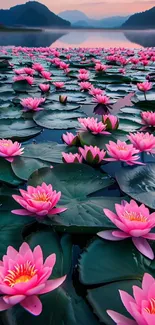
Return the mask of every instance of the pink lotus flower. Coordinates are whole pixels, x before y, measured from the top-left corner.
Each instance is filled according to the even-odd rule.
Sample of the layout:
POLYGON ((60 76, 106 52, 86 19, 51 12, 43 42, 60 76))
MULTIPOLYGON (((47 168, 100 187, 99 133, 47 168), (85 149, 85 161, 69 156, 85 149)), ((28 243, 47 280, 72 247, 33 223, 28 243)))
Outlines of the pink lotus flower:
POLYGON ((25 80, 25 82, 26 80, 28 84, 31 85, 34 83, 34 78, 30 76, 20 76, 22 75, 19 76, 15 77, 17 76, 13 77, 13 81, 16 82, 25 80))
POLYGON ((83 157, 79 154, 77 153, 75 154, 62 152, 62 157, 63 157, 62 159, 64 163, 82 163, 83 157))
POLYGON ((138 151, 140 150, 135 149, 132 144, 127 144, 124 142, 119 141, 121 140, 117 140, 117 143, 113 142, 114 141, 109 141, 109 144, 106 144, 106 146, 108 150, 107 152, 109 156, 113 157, 104 159, 107 161, 121 161, 125 162, 129 165, 139 164, 143 164, 143 163, 136 161, 140 158, 138 155, 134 155, 140 152, 138 151))
POLYGON ((66 62, 60 61, 59 65, 60 69, 65 70, 69 68, 69 64, 64 63, 66 62))
POLYGON ((106 71, 108 68, 109 67, 100 63, 96 63, 95 68, 95 69, 97 72, 102 71, 106 71))
POLYGON ((45 98, 35 98, 27 97, 29 98, 25 98, 20 101, 22 102, 20 102, 24 109, 24 111, 30 111, 28 110, 39 111, 44 109, 40 107, 39 106, 39 105, 45 102, 45 98))
POLYGON ((42 311, 42 304, 38 296, 39 295, 47 293, 54 290, 62 284, 66 280, 66 275, 60 278, 49 280, 47 279, 52 275, 53 268, 56 262, 56 255, 52 254, 47 257, 43 264, 43 255, 41 247, 39 245, 35 247, 33 251, 25 241, 20 247, 19 252, 10 245, 7 249, 7 254, 3 256, 3 260, 0 261, 1 265, 0 290, 2 296, 0 298, 0 311, 3 311, 9 309, 18 304, 19 304, 25 309, 33 315, 38 316, 42 311))
POLYGON ((53 82, 53 85, 57 88, 59 89, 64 88, 65 85, 64 82, 53 82))
POLYGON ((80 82, 79 86, 80 84, 80 90, 85 90, 83 91, 87 90, 88 91, 92 86, 93 85, 89 82, 80 82))
POLYGON ((105 125, 106 123, 106 129, 109 130, 115 130, 117 129, 119 125, 119 121, 117 117, 113 115, 109 114, 110 115, 103 115, 102 117, 102 121, 105 125))
POLYGON ((104 92, 105 91, 99 88, 94 88, 93 85, 89 91, 89 94, 93 96, 99 95, 103 95, 104 92))
POLYGON ((12 213, 20 215, 32 216, 36 216, 40 218, 43 218, 48 215, 53 215, 58 214, 67 210, 66 208, 55 208, 56 205, 60 199, 61 195, 61 192, 57 192, 53 190, 52 185, 48 185, 44 183, 43 182, 41 186, 34 187, 30 186, 27 187, 27 191, 20 189, 20 192, 21 196, 17 195, 13 195, 14 200, 18 202, 24 209, 22 209, 12 210, 12 213))
POLYGON ((155 226, 155 212, 150 214, 149 209, 143 204, 139 206, 134 200, 131 200, 130 203, 123 201, 119 204, 115 204, 116 214, 111 211, 112 210, 106 209, 103 210, 105 214, 119 230, 111 230, 99 232, 98 235, 102 238, 109 240, 113 240, 116 241, 125 239, 131 237, 133 243, 139 251, 150 259, 154 259, 154 255, 153 251, 146 239, 155 240, 155 233, 149 233, 155 226))
POLYGON ((82 128, 83 129, 80 129, 81 132, 85 131, 89 131, 93 134, 95 135, 98 134, 110 134, 109 132, 105 131, 106 129, 106 125, 101 122, 98 122, 97 118, 91 117, 92 118, 88 117, 89 118, 78 118, 78 122, 81 124, 82 128))
POLYGON ((50 89, 50 85, 48 84, 39 84, 39 88, 40 88, 42 92, 48 92, 50 89))
POLYGON ((143 277, 142 284, 142 290, 141 288, 137 286, 133 286, 133 297, 126 292, 121 290, 119 291, 122 302, 128 312, 132 317, 134 319, 130 319, 112 310, 107 310, 108 315, 110 316, 117 325, 154 325, 155 323, 155 298, 154 300, 155 294, 155 280, 150 274, 146 273, 145 273, 143 277))
POLYGON ((26 68, 23 69, 25 74, 27 74, 31 76, 33 76, 35 72, 35 70, 31 68, 26 67, 26 68))
POLYGON ((90 73, 85 69, 79 69, 79 74, 85 74, 90 73))
POLYGON ((139 150, 140 152, 144 152, 145 151, 151 153, 155 153, 155 136, 152 134, 146 133, 139 132, 135 133, 130 133, 128 137, 128 138, 135 148, 139 150))
POLYGON ((24 68, 20 68, 22 69, 16 69, 14 70, 15 74, 20 75, 25 73, 24 68))
POLYGON ((109 104, 109 97, 108 97, 105 95, 96 95, 94 99, 94 103, 95 102, 99 104, 105 104, 103 105, 109 104))
POLYGON ((153 126, 154 128, 155 124, 155 112, 149 111, 145 111, 147 112, 141 112, 142 122, 144 124, 147 126, 153 126))
POLYGON ((78 141, 79 143, 79 139, 78 136, 68 132, 67 133, 62 135, 62 138, 65 143, 69 146, 73 146, 77 144, 78 141))
POLYGON ((85 144, 84 148, 79 148, 79 152, 87 163, 95 165, 98 164, 102 163, 101 162, 104 158, 106 154, 107 153, 103 150, 100 150, 97 146, 93 147, 94 146, 86 146, 85 144))
POLYGON ((67 100, 67 96, 63 95, 60 95, 59 98, 59 102, 63 104, 66 104, 67 100))
POLYGON ((41 71, 41 75, 44 79, 51 80, 52 78, 51 77, 51 73, 46 71, 41 71))
POLYGON ((137 88, 141 91, 145 93, 151 89, 152 89, 153 86, 151 82, 146 81, 142 83, 137 83, 137 88))
POLYGON ((0 157, 2 157, 6 159, 7 161, 12 162, 13 162, 14 158, 14 157, 22 155, 23 153, 24 148, 21 148, 21 144, 16 141, 17 142, 13 142, 10 140, 3 139, 1 140, 0 141, 0 157))
POLYGON ((40 73, 43 71, 44 71, 44 67, 40 64, 38 63, 34 63, 32 67, 34 70, 40 73))
POLYGON ((78 80, 85 81, 89 80, 89 73, 82 73, 84 74, 79 74, 78 76, 78 80))

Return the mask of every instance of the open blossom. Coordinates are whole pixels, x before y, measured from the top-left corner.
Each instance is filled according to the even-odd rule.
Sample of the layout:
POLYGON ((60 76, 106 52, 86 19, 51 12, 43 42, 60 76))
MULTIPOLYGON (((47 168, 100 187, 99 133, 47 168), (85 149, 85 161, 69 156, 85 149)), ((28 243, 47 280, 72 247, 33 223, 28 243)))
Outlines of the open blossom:
POLYGON ((92 100, 95 102, 99 104, 106 104, 104 105, 109 104, 109 97, 108 97, 105 95, 96 95, 94 99, 92 100))
POLYGON ((79 147, 79 152, 87 163, 95 165, 101 163, 104 158, 106 154, 106 151, 102 150, 100 150, 96 145, 95 147, 91 146, 86 146, 85 144, 84 148, 79 147))
POLYGON ((142 284, 142 288, 139 287, 134 285, 133 288, 133 296, 129 295, 127 292, 120 290, 119 291, 122 302, 129 314, 131 315, 132 319, 128 318, 121 314, 112 310, 107 310, 108 315, 110 316, 117 325, 154 325, 155 323, 155 280, 150 274, 146 273, 145 273, 143 277, 142 284))
POLYGON ((146 81, 146 82, 141 83, 137 83, 137 88, 141 91, 145 93, 146 92, 151 89, 152 89, 152 85, 153 86, 151 82, 146 81))
POLYGON ((149 111, 145 111, 147 112, 141 112, 142 122, 144 124, 148 126, 153 126, 154 128, 155 124, 155 112, 149 111))
POLYGON ((20 75, 25 73, 24 68, 20 68, 22 69, 16 69, 14 70, 15 74, 20 75))
POLYGON ((56 262, 56 255, 54 254, 49 255, 44 262, 43 259, 43 253, 41 248, 39 245, 35 247, 33 251, 31 249, 29 245, 25 242, 19 247, 19 252, 11 246, 8 247, 6 255, 3 256, 3 260, 1 262, 0 260, 1 266, 0 289, 1 293, 0 302, 0 311, 6 310, 11 308, 16 305, 19 304, 25 309, 32 314, 36 316, 42 312, 42 304, 38 296, 39 295, 47 293, 54 290, 62 284, 65 280, 66 276, 61 277, 56 279, 48 280, 52 273, 54 266, 56 262))
POLYGON ((45 98, 35 98, 27 97, 29 98, 25 98, 20 101, 22 102, 20 102, 24 109, 24 111, 30 111, 28 110, 39 111, 44 109, 40 107, 39 106, 39 105, 45 102, 45 98))
POLYGON ((133 243, 139 251, 150 259, 154 259, 154 254, 152 249, 147 240, 148 239, 155 240, 155 233, 150 232, 155 226, 155 212, 150 214, 149 209, 143 204, 139 206, 134 200, 131 200, 130 203, 123 201, 119 204, 115 204, 116 213, 115 213, 108 209, 103 210, 105 214, 111 221, 120 230, 108 230, 97 233, 101 237, 108 240, 112 240, 116 241, 125 239, 131 237, 133 243))
POLYGON ((51 80, 52 78, 51 77, 51 73, 47 71, 43 71, 45 70, 41 71, 41 75, 44 79, 51 80))
POLYGON ((21 144, 16 141, 14 142, 10 141, 12 140, 3 139, 1 140, 0 141, 0 157, 2 157, 6 159, 7 161, 12 162, 13 162, 14 158, 14 157, 22 155, 23 153, 24 148, 21 148, 21 144))
POLYGON ((13 195, 14 200, 18 202, 23 208, 23 209, 12 210, 12 213, 20 215, 32 216, 36 216, 40 218, 44 218, 47 215, 51 215, 58 214, 65 211, 67 209, 65 208, 57 208, 55 207, 60 199, 61 195, 61 192, 57 192, 53 190, 52 185, 48 185, 45 183, 43 183, 39 186, 35 187, 29 186, 27 187, 27 191, 20 189, 20 192, 21 196, 17 195, 13 195))
POLYGON ((145 151, 151 153, 155 153, 155 136, 152 134, 147 133, 149 132, 144 133, 142 132, 138 132, 136 133, 130 133, 128 137, 128 138, 135 148, 139 150, 140 152, 144 152, 145 151))
POLYGON ((34 78, 30 76, 25 76, 19 75, 21 76, 17 76, 13 77, 13 81, 16 82, 25 80, 23 81, 27 81, 28 84, 31 85, 34 83, 34 78))
POLYGON ((63 157, 62 159, 64 163, 82 163, 83 157, 79 154, 77 153, 75 154, 62 152, 62 157, 63 157))
POLYGON ((78 118, 78 122, 81 124, 82 128, 82 129, 79 130, 82 131, 89 131, 93 134, 95 135, 98 134, 108 134, 110 133, 106 131, 106 125, 101 122, 98 122, 97 118, 91 117, 92 118, 88 117, 89 118, 78 118))
POLYGON ((63 70, 65 70, 69 68, 69 64, 64 63, 66 62, 60 61, 59 64, 59 68, 63 70))
POLYGON ((78 77, 78 79, 84 81, 89 80, 89 73, 82 73, 84 74, 79 74, 78 77))
POLYGON ((67 133, 62 135, 62 140, 69 146, 73 146, 77 144, 78 142, 79 144, 79 140, 78 136, 73 134, 69 132, 65 132, 67 133))
POLYGON ((32 76, 34 75, 35 71, 34 69, 27 67, 26 67, 22 70, 24 70, 24 73, 29 75, 32 76))
POLYGON ((79 85, 80 85, 80 89, 83 90, 89 90, 92 86, 93 85, 89 82, 80 82, 79 85))
POLYGON ((107 158, 104 160, 109 161, 121 161, 126 162, 128 165, 141 164, 143 163, 136 161, 140 158, 138 155, 134 155, 140 152, 138 151, 140 150, 135 149, 133 145, 131 144, 126 144, 126 143, 119 140, 117 140, 117 143, 113 142, 114 141, 109 141, 109 144, 106 144, 106 146, 108 150, 107 152, 110 157, 111 155, 111 158, 107 158))
POLYGON ((64 82, 53 82, 53 85, 57 88, 59 89, 64 88, 65 85, 64 82))
POLYGON ((97 72, 102 71, 106 71, 108 68, 109 67, 100 63, 96 63, 95 68, 95 69, 97 72))
POLYGON ((105 91, 99 88, 96 88, 92 86, 90 90, 89 89, 89 94, 93 96, 99 95, 103 95, 104 92, 105 91))
POLYGON ((118 118, 116 116, 109 114, 107 115, 103 115, 102 118, 103 123, 106 124, 106 129, 109 130, 116 130, 118 128, 119 122, 118 118))
POLYGON ((48 92, 50 89, 50 85, 48 84, 39 84, 39 88, 40 88, 42 92, 48 92))
POLYGON ((86 69, 79 69, 79 74, 84 74, 89 73, 86 69))
POLYGON ((40 73, 43 71, 44 71, 44 67, 40 64, 38 63, 34 63, 32 66, 32 68, 36 71, 40 73))

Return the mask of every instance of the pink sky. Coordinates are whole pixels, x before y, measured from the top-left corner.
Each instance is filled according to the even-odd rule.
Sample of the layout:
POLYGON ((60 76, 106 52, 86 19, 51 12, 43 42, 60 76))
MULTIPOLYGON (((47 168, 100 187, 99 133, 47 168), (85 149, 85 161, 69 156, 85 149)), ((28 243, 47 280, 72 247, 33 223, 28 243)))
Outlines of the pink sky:
MULTIPOLYGON (((126 15, 142 11, 149 9, 154 6, 155 6, 155 0, 53 0, 37 0, 40 2, 44 4, 49 7, 50 10, 56 13, 58 13, 61 11, 69 9, 75 9, 80 10, 84 12, 89 16, 91 17, 100 18, 115 15, 126 15)), ((0 8, 9 8, 17 4, 21 4, 26 2, 28 1, 22 0, 0 0, 0 8)))

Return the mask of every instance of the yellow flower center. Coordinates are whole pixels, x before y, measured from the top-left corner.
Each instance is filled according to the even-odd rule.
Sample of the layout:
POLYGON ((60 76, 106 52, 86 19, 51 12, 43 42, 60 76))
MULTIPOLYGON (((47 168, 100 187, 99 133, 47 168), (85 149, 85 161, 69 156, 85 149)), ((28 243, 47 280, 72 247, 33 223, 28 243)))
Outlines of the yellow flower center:
POLYGON ((4 147, 8 147, 12 145, 11 143, 7 142, 1 142, 0 145, 2 145, 4 147))
POLYGON ((144 216, 140 213, 135 212, 131 211, 132 212, 125 211, 124 216, 123 214, 124 218, 125 218, 131 221, 143 222, 147 222, 147 217, 144 216))
POLYGON ((40 193, 39 191, 36 193, 34 193, 32 194, 33 200, 40 202, 49 202, 50 200, 50 198, 48 194, 44 192, 40 193))
POLYGON ((124 145, 117 145, 117 149, 120 151, 127 151, 128 150, 126 146, 124 145))
POLYGON ((149 307, 145 308, 144 310, 150 314, 155 314, 155 298, 151 298, 149 302, 149 307))
POLYGON ((17 264, 15 265, 13 270, 8 270, 8 274, 5 276, 4 281, 8 286, 13 287, 14 287, 15 284, 20 283, 25 283, 29 281, 37 272, 36 268, 35 270, 35 265, 31 265, 33 264, 29 261, 25 262, 27 263, 21 264, 17 264))

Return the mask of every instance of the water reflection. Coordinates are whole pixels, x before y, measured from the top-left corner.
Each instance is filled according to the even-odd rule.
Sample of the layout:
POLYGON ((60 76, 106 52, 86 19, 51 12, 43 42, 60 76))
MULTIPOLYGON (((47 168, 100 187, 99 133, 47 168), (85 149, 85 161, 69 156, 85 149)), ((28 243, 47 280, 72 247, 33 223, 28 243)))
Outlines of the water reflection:
POLYGON ((13 46, 11 45, 17 46, 36 47, 44 47, 49 46, 55 42, 58 39, 67 33, 67 32, 62 30, 60 31, 52 32, 52 31, 32 32, 0 32, 0 46, 13 46))
POLYGON ((155 30, 139 31, 129 31, 107 30, 46 30, 41 32, 0 32, 0 46, 7 46, 9 45, 33 47, 43 47, 47 46, 58 47, 58 48, 63 47, 106 47, 104 48, 113 47, 125 47, 130 48, 151 47, 155 46, 155 30))
POLYGON ((140 46, 147 47, 155 47, 155 30, 148 30, 144 31, 128 31, 124 32, 125 37, 131 42, 134 43, 132 42, 139 44, 140 46))

